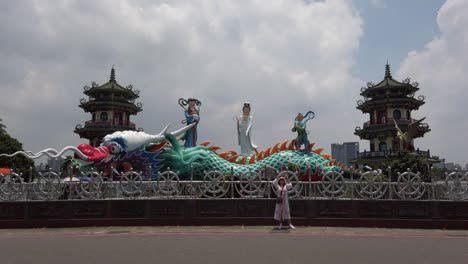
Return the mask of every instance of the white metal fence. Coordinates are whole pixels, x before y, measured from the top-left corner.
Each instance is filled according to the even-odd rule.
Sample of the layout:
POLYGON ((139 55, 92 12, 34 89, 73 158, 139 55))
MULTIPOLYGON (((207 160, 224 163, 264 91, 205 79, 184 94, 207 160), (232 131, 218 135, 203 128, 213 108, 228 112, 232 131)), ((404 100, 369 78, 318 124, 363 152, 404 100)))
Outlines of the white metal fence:
POLYGON ((24 182, 21 174, 13 173, 4 175, 0 173, 0 201, 51 200, 71 200, 84 199, 88 200, 125 199, 231 199, 237 198, 260 199, 276 198, 276 191, 271 181, 280 175, 288 177, 294 187, 289 193, 290 199, 329 199, 404 200, 468 200, 468 174, 456 171, 446 175, 444 180, 424 182, 420 174, 409 171, 399 173, 396 180, 390 182, 391 176, 376 170, 363 173, 355 178, 345 178, 342 173, 332 171, 325 173, 320 181, 312 181, 309 176, 307 181, 300 180, 296 172, 286 170, 278 171, 268 168, 259 171, 236 175, 224 174, 218 171, 210 171, 205 173, 200 180, 194 180, 192 176, 187 180, 180 180, 178 173, 170 170, 159 173, 157 180, 144 180, 150 178, 135 171, 124 172, 117 180, 109 180, 97 172, 89 172, 79 177, 63 177, 58 173, 50 171, 37 175, 33 182, 24 182))

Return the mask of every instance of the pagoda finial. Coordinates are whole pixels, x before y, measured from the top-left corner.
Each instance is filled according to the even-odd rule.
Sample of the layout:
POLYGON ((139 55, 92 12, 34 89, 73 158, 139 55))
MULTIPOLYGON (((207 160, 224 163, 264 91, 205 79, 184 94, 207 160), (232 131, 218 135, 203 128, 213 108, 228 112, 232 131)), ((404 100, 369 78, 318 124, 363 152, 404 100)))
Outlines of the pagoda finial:
POLYGON ((390 65, 388 63, 388 59, 387 62, 385 66, 385 78, 392 78, 391 72, 390 69, 390 65))
POLYGON ((114 65, 113 65, 111 70, 110 81, 114 81, 115 83, 115 72, 114 65))

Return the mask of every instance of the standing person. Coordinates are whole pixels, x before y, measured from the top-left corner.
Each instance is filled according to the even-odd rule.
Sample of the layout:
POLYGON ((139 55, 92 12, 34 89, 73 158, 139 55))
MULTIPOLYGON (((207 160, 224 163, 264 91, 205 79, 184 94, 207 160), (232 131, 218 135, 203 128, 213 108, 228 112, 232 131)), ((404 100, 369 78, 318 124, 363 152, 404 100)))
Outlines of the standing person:
MULTIPOLYGON (((201 105, 201 102, 196 99, 192 98, 190 98, 186 101, 184 100, 186 104, 184 105, 188 104, 188 108, 185 111, 185 115, 186 119, 182 122, 187 124, 188 125, 194 123, 198 124, 200 120, 199 114, 199 110, 195 107, 201 105)), ((186 132, 183 138, 185 141, 184 147, 186 148, 191 147, 195 147, 196 146, 197 136, 197 124, 190 129, 186 132)), ((181 98, 180 100, 179 98, 179 104, 181 104, 181 98)))
POLYGON ((277 198, 276 202, 274 218, 278 223, 278 229, 282 228, 283 221, 287 221, 290 229, 295 229, 291 222, 290 210, 289 206, 288 195, 288 191, 292 189, 292 184, 285 177, 281 176, 273 181, 273 185, 277 191, 277 198))
POLYGON ((257 147, 252 143, 251 136, 252 122, 253 118, 250 114, 251 108, 250 103, 246 102, 243 106, 242 111, 242 115, 236 117, 237 122, 238 138, 238 143, 241 149, 241 155, 246 156, 250 156, 254 152, 256 152, 257 147))
POLYGON ((308 150, 309 142, 306 129, 306 121, 304 121, 304 117, 302 113, 299 113, 296 118, 294 123, 294 127, 292 128, 292 132, 297 132, 297 137, 295 141, 295 144, 296 150, 300 150, 301 145, 305 145, 304 146, 306 153, 308 150))

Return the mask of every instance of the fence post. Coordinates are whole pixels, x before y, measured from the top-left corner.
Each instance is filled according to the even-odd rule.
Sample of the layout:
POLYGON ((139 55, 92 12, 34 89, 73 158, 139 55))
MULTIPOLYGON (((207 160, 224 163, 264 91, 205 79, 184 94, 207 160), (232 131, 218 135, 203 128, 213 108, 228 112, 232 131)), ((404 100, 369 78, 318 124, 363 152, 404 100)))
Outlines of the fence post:
POLYGON ((306 166, 307 176, 308 182, 306 190, 306 195, 310 200, 311 196, 311 168, 309 163, 307 162, 306 161, 306 166))
POLYGON ((33 178, 33 172, 32 174, 33 170, 33 167, 31 167, 33 166, 29 167, 29 182, 32 182, 33 180, 32 176, 33 178))
POLYGON ((191 165, 190 180, 190 198, 193 198, 193 192, 194 188, 193 183, 193 165, 191 165))
POLYGON ((31 185, 32 187, 34 180, 34 176, 35 176, 33 172, 33 168, 31 165, 30 170, 29 174, 30 172, 29 182, 26 186, 26 200, 28 200, 29 196, 29 192, 30 186, 28 185, 31 185))
POLYGON ((74 169, 74 165, 71 169, 71 173, 69 169, 68 182, 68 200, 72 200, 72 179, 73 173, 72 173, 74 169))
POLYGON ((351 193, 351 200, 354 200, 354 194, 355 184, 353 178, 353 174, 351 171, 350 175, 350 179, 351 193))
POLYGON ((390 165, 387 169, 388 173, 388 189, 389 197, 388 197, 390 201, 392 198, 392 183, 391 179, 392 175, 391 173, 391 169, 390 165))
POLYGON ((434 177, 433 173, 432 173, 434 169, 435 168, 431 167, 430 170, 429 174, 431 178, 431 182, 432 194, 432 199, 435 200, 436 200, 435 188, 434 177))
POLYGON ((108 193, 108 199, 111 199, 112 195, 112 192, 115 192, 117 195, 117 190, 116 190, 114 181, 113 177, 114 173, 114 168, 112 165, 110 168, 110 190, 112 190, 112 191, 108 193))
POLYGON ((267 194, 267 198, 270 199, 271 197, 271 192, 270 179, 269 174, 268 176, 266 172, 267 171, 266 168, 266 166, 263 167, 264 173, 265 176, 266 174, 267 176, 267 191, 268 189, 267 194))
POLYGON ((156 196, 154 192, 153 183, 152 177, 151 166, 146 166, 147 177, 149 177, 149 185, 151 189, 147 192, 149 196, 148 199, 154 198, 156 196))
POLYGON ((232 166, 231 167, 231 178, 230 176, 231 182, 231 199, 235 198, 234 197, 234 170, 232 166))

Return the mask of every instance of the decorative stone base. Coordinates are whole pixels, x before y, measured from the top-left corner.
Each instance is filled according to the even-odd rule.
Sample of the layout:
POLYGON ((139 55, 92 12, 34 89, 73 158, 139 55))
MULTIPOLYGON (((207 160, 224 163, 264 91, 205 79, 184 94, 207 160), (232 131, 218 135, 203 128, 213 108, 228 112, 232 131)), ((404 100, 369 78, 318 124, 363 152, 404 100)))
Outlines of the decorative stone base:
MULTIPOLYGON (((169 199, 165 200, 146 200, 52 201, 0 202, 0 228, 59 227, 104 226, 179 225, 274 225, 273 219, 275 200, 269 199, 169 199)), ((365 227, 418 228, 460 229, 468 229, 468 201, 461 202, 447 201, 412 201, 390 200, 290 200, 291 213, 294 225, 365 227)))

